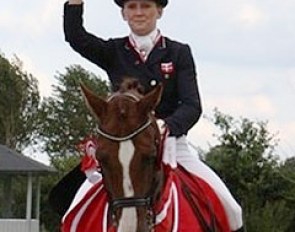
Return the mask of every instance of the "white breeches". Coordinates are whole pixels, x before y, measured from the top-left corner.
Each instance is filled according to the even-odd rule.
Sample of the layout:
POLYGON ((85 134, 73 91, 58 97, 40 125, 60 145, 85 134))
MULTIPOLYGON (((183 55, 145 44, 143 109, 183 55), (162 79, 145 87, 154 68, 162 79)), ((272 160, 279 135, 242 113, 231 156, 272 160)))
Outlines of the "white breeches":
POLYGON ((168 137, 165 145, 165 149, 163 161, 165 163, 169 163, 172 167, 175 166, 176 162, 183 167, 188 171, 196 175, 201 178, 212 187, 215 192, 219 198, 223 205, 228 218, 231 230, 234 231, 242 227, 242 210, 240 206, 233 197, 223 182, 213 170, 202 161, 200 160, 198 155, 190 148, 187 141, 186 136, 183 136, 178 138, 172 137, 168 137))

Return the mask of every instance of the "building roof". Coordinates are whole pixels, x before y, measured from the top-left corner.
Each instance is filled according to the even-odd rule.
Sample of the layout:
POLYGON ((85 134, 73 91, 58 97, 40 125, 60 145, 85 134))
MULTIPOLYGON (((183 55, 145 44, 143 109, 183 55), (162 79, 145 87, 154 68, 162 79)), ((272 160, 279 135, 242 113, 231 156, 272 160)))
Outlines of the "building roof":
POLYGON ((32 159, 17 152, 11 149, 6 146, 0 144, 0 173, 34 173, 43 174, 53 172, 55 172, 55 169, 32 159))

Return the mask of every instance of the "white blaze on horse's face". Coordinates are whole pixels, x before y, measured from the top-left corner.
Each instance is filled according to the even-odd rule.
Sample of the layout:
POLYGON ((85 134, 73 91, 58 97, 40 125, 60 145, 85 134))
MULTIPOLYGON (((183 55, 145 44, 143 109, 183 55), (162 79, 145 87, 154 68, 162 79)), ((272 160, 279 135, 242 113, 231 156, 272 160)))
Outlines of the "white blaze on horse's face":
POLYGON ((126 140, 128 141, 120 142, 119 148, 119 152, 118 157, 120 162, 122 166, 123 172, 123 183, 124 197, 130 197, 134 196, 134 190, 130 174, 130 166, 132 159, 133 158, 135 149, 133 144, 131 140, 126 140))
MULTIPOLYGON (((123 183, 124 197, 130 197, 134 196, 134 190, 130 174, 130 165, 133 158, 135 149, 133 144, 131 140, 126 140, 128 141, 120 142, 119 148, 119 152, 118 157, 120 162, 122 166, 123 174, 123 183)), ((136 209, 135 207, 132 207, 128 208, 123 208, 122 211, 122 215, 119 221, 118 230, 118 232, 135 232, 137 227, 137 214, 136 209)))

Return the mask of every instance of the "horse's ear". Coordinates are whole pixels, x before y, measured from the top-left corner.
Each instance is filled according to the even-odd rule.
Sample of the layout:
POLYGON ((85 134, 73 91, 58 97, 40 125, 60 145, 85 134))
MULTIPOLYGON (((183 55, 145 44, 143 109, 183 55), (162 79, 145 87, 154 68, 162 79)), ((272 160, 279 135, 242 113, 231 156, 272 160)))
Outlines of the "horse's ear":
POLYGON ((155 110, 156 106, 160 103, 163 88, 161 84, 159 84, 150 92, 143 97, 140 101, 138 105, 140 112, 146 114, 154 110, 155 110))
POLYGON ((87 106, 92 113, 93 113, 95 117, 100 118, 105 110, 107 105, 106 101, 101 98, 95 94, 90 90, 81 82, 80 83, 81 91, 87 106))

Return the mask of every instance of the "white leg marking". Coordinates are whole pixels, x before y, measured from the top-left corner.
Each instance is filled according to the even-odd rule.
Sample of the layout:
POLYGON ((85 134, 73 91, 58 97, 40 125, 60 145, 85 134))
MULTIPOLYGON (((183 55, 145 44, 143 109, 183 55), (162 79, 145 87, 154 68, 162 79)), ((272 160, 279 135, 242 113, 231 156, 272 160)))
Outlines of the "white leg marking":
MULTIPOLYGON (((118 158, 122 165, 123 171, 123 183, 124 197, 130 197, 134 196, 134 190, 131 179, 130 172, 130 164, 134 155, 134 151, 135 149, 133 144, 131 140, 127 140, 129 141, 122 142, 120 143, 119 152, 118 158)), ((134 232, 136 231, 137 223, 137 215, 135 206, 130 208, 124 208, 122 211, 122 216, 119 222, 118 231, 119 232, 134 232)))

